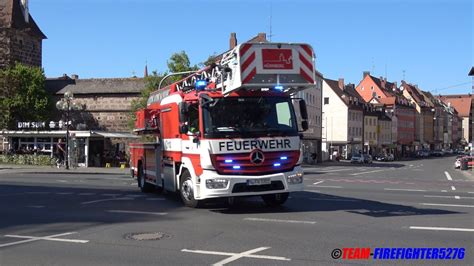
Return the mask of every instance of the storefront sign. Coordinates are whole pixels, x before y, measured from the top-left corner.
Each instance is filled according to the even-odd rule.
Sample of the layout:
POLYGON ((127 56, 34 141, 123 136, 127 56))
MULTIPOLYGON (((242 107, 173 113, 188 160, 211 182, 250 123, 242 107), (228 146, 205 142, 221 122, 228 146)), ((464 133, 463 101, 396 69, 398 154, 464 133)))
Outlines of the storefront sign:
POLYGON ((31 129, 46 128, 46 123, 44 122, 18 122, 17 125, 18 129, 31 129))

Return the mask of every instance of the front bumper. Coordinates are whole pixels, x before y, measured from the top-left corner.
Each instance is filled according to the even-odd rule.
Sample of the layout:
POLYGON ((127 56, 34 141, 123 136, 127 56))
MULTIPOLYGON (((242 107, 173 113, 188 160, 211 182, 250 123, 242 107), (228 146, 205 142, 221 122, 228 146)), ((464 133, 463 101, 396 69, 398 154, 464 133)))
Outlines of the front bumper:
POLYGON ((300 166, 296 166, 293 171, 287 172, 264 175, 254 176, 228 175, 219 175, 216 171, 204 170, 203 174, 199 177, 199 183, 195 185, 195 197, 200 200, 210 198, 244 196, 251 196, 299 191, 304 191, 303 174, 303 170, 300 166), (224 179, 229 181, 225 188, 211 189, 206 187, 206 179, 224 179), (265 179, 270 178, 271 184, 267 185, 263 185, 247 186, 247 180, 252 179, 265 179), (301 175, 301 183, 288 183, 288 176, 301 175))

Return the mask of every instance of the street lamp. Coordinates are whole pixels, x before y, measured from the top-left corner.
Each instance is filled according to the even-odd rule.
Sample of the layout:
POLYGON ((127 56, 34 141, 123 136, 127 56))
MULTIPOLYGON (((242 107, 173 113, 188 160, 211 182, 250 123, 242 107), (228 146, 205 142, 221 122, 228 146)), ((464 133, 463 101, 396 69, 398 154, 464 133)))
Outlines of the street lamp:
POLYGON ((83 105, 79 104, 78 102, 74 101, 73 93, 69 91, 68 91, 64 93, 64 97, 59 100, 56 104, 56 108, 61 111, 65 112, 66 116, 66 124, 65 122, 66 130, 66 153, 65 160, 66 169, 69 169, 69 128, 71 123, 70 122, 70 112, 83 109, 83 105))

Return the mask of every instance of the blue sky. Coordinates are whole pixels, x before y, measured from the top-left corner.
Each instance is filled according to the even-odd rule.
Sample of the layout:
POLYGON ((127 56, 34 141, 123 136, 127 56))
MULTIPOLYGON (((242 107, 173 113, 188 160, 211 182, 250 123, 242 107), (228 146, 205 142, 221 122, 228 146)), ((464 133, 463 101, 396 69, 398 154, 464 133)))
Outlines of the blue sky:
POLYGON ((210 54, 219 53, 227 49, 230 32, 236 32, 238 41, 242 42, 254 36, 259 32, 270 32, 270 8, 272 12, 272 42, 304 42, 312 45, 316 54, 316 68, 327 78, 336 79, 342 76, 347 82, 358 83, 364 70, 369 70, 375 76, 387 76, 388 80, 400 82, 404 75, 407 81, 418 85, 423 89, 443 94, 471 92, 471 79, 467 74, 474 62, 473 34, 474 24, 474 6, 471 0, 418 0, 386 1, 366 0, 359 1, 339 0, 312 1, 294 0, 237 1, 197 0, 192 1, 130 0, 30 0, 30 11, 48 39, 43 42, 43 66, 48 77, 56 77, 64 74, 78 74, 81 78, 142 76, 146 61, 149 70, 166 71, 166 61, 172 53, 185 50, 194 64, 206 59, 210 54))

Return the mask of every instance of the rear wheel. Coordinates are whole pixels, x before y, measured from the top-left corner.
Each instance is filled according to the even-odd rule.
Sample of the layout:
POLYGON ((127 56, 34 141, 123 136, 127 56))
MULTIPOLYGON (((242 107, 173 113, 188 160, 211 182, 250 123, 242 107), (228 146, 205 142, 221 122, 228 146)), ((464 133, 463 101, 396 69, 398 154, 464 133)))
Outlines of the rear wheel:
POLYGON ((195 199, 194 196, 194 191, 192 179, 188 171, 184 171, 181 177, 180 191, 180 195, 183 202, 185 206, 193 208, 198 208, 201 202, 201 201, 195 199))
POLYGON ((263 201, 269 206, 272 207, 279 206, 285 203, 287 200, 289 196, 289 193, 277 193, 279 194, 275 194, 263 195, 262 197, 263 201))
POLYGON ((151 184, 146 182, 145 179, 143 168, 141 165, 138 168, 137 179, 138 185, 140 188, 142 192, 147 193, 153 192, 155 188, 155 186, 151 184))

